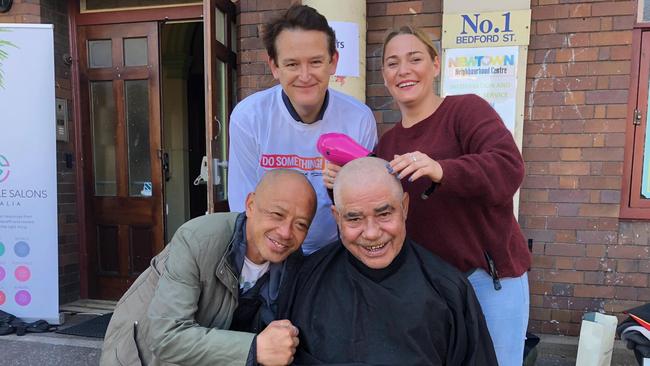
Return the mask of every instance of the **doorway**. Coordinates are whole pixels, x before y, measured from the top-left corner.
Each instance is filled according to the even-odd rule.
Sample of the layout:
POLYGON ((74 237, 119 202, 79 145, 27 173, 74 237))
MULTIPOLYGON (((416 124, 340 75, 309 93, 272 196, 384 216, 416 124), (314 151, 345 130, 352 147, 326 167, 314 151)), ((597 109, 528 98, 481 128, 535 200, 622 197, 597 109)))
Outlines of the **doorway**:
POLYGON ((118 299, 138 275, 148 267, 150 259, 163 248, 163 182, 161 174, 161 141, 158 39, 158 24, 153 21, 128 25, 103 25, 79 27, 78 33, 81 106, 87 112, 82 114, 83 153, 85 157, 84 179, 91 186, 86 190, 87 213, 86 217, 89 282, 89 296, 104 299, 118 299))
POLYGON ((202 5, 192 4, 127 10, 116 6, 129 1, 115 1, 116 8, 80 14, 76 0, 69 0, 75 10, 76 52, 78 63, 76 110, 79 116, 76 123, 79 133, 81 150, 77 172, 81 178, 82 196, 79 215, 85 219, 80 223, 81 281, 81 297, 104 299, 118 299, 170 240, 180 225, 192 218, 211 212, 227 210, 226 194, 228 117, 235 101, 236 79, 236 59, 235 6, 228 0, 204 0, 202 5))
POLYGON ((203 35, 203 23, 199 21, 170 22, 161 24, 162 105, 163 109, 163 142, 165 157, 163 161, 165 188, 165 241, 169 242, 180 225, 192 218, 205 214, 207 210, 207 201, 206 180, 200 177, 202 159, 206 154, 205 109, 203 35))

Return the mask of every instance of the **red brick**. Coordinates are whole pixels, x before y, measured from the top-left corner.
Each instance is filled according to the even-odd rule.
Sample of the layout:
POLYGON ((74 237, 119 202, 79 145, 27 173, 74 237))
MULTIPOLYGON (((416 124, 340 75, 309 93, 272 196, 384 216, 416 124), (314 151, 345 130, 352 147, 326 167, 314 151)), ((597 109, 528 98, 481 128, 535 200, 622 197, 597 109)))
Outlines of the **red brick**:
POLYGON ((548 198, 549 202, 589 202, 589 191, 571 190, 550 190, 548 198))
POLYGON ((556 62, 570 62, 589 61, 593 61, 598 60, 598 48, 586 48, 567 48, 556 51, 556 62))
POLYGON ((545 21, 538 21, 535 23, 536 34, 542 35, 545 34, 553 34, 557 32, 557 21, 555 20, 549 20, 545 21))
POLYGON ((613 60, 629 60, 631 57, 632 52, 632 48, 629 44, 624 46, 612 46, 611 48, 611 52, 610 59, 613 60))
POLYGON ((550 174, 557 175, 589 175, 589 163, 583 162, 551 162, 549 165, 549 170, 550 174))
POLYGON ((532 176, 528 175, 524 177, 524 181, 521 187, 532 188, 559 188, 559 178, 552 176, 532 176))
POLYGON ((406 2, 394 2, 387 4, 386 11, 387 15, 414 14, 418 14, 422 12, 422 1, 408 1, 406 2))
MULTIPOLYGON (((563 34, 558 34, 553 34, 537 35, 531 38, 530 42, 529 49, 533 50, 542 49, 558 49, 566 46, 567 42, 567 37, 563 34)), ((549 50, 550 53, 554 51, 549 50)), ((543 57, 546 59, 546 55, 543 57)))
POLYGON ((628 94, 627 90, 606 90, 602 91, 586 91, 586 104, 622 104, 627 103, 628 98, 628 94))
POLYGON ((545 254, 551 256, 581 257, 585 255, 585 245, 577 244, 554 243, 552 244, 547 244, 545 250, 545 254))
POLYGON ((615 298, 619 299, 630 300, 638 300, 639 294, 638 288, 632 287, 626 287, 616 286, 615 288, 614 286, 615 292, 615 298))
POLYGON ((558 25, 557 29, 558 33, 588 32, 592 32, 599 31, 601 26, 601 22, 600 18, 596 17, 591 17, 587 18, 574 18, 562 19, 558 20, 558 25))
POLYGON ((631 16, 617 16, 613 17, 613 29, 616 30, 628 30, 633 28, 635 20, 635 16, 629 15, 631 16))
POLYGON ((603 31, 609 31, 613 30, 613 21, 612 17, 601 17, 601 26, 600 30, 603 31))
POLYGON ((559 106, 557 107, 553 107, 553 118, 561 120, 564 119, 585 119, 593 117, 594 110, 594 106, 559 106))
POLYGON ((564 148, 559 150, 560 156, 560 160, 565 161, 579 161, 583 158, 581 153, 582 149, 578 148, 564 148))
POLYGON ((621 185, 621 181, 620 177, 592 177, 579 177, 579 187, 582 189, 620 189, 621 185))
POLYGON ((605 277, 605 283, 611 285, 622 286, 647 287, 648 281, 648 274, 620 273, 607 273, 605 277))
POLYGON ((598 286, 580 285, 576 285, 574 289, 574 296, 578 297, 601 298, 613 298, 615 293, 615 288, 611 286, 598 286))
POLYGON ((626 121, 622 119, 621 120, 613 119, 594 119, 585 121, 585 132, 592 133, 617 132, 625 132, 625 125, 626 121))
POLYGON ((595 88, 596 84, 596 77, 574 77, 558 78, 554 80, 554 90, 559 91, 567 91, 586 90, 590 90, 595 88))
POLYGON ((635 2, 631 1, 617 1, 615 2, 610 2, 596 3, 592 4, 592 9, 591 15, 595 17, 598 16, 626 15, 633 15, 635 10, 635 2))
POLYGON ((520 206, 520 214, 526 214, 542 216, 553 216, 557 214, 557 206, 553 204, 547 203, 534 203, 522 202, 520 206))
POLYGON ((551 92, 534 92, 529 98, 529 102, 532 97, 532 104, 538 106, 561 105, 565 105, 565 99, 563 93, 551 92))
POLYGON ((393 17, 385 16, 383 17, 368 17, 367 20, 367 26, 368 30, 382 30, 384 31, 393 27, 393 17))
POLYGON ((587 17, 591 15, 591 4, 586 4, 582 3, 584 4, 578 4, 570 5, 569 10, 569 17, 587 17))
POLYGON ((608 105, 607 107, 607 111, 606 118, 610 119, 619 118, 626 118, 627 116, 627 106, 625 105, 608 105))
POLYGON ((579 216, 589 216, 612 217, 618 217, 619 209, 618 205, 610 204, 582 204, 579 210, 579 216))
POLYGON ((619 272, 625 273, 634 272, 634 273, 639 271, 639 261, 641 260, 623 259, 619 259, 618 261, 617 259, 616 271, 619 272))
POLYGON ((612 31, 610 32, 595 32, 590 34, 590 45, 594 46, 613 45, 623 45, 632 43, 632 31, 612 31))
POLYGON ((544 276, 545 280, 553 282, 564 283, 572 283, 577 284, 583 282, 584 276, 583 272, 563 270, 559 271, 548 271, 548 270, 544 272, 544 276))
POLYGON ((550 92, 554 90, 554 80, 550 79, 542 79, 538 78, 533 80, 529 79, 526 82, 526 90, 529 91, 533 90, 535 92, 550 92))
MULTIPOLYGON (((544 121, 528 120, 524 125, 524 134, 538 134, 557 133, 561 133, 561 123, 557 121, 544 121)), ((547 151, 551 151, 550 149, 547 151)))
MULTIPOLYGON (((546 228, 546 217, 540 216, 541 217, 535 216, 529 216, 525 218, 525 223, 524 221, 520 222, 521 227, 524 228, 538 229, 542 229, 546 228)), ((527 199, 530 201, 534 201, 535 200, 527 199)))
POLYGON ((591 42, 590 33, 571 33, 566 35, 566 47, 587 47, 592 46, 591 42))
POLYGON ((571 63, 567 64, 566 69, 566 73, 565 75, 569 77, 576 76, 580 77, 589 74, 589 62, 578 62, 576 63, 571 63))
POLYGON ((552 145, 554 148, 563 147, 591 147, 593 143, 593 137, 590 135, 564 134, 560 135, 556 135, 552 136, 552 145))
POLYGON ((583 161, 622 161, 624 152, 622 148, 583 148, 582 153, 583 161))
POLYGON ((607 253, 610 258, 638 259, 646 259, 650 258, 649 252, 649 248, 644 246, 622 245, 618 245, 609 247, 607 253))
POLYGON ((527 77, 534 78, 543 78, 563 76, 566 75, 566 70, 567 66, 564 64, 546 64, 538 65, 534 64, 528 66, 527 71, 527 77))
POLYGON ((569 6, 565 5, 550 5, 548 6, 541 6, 531 7, 532 12, 531 13, 532 20, 551 19, 564 19, 569 17, 569 6))

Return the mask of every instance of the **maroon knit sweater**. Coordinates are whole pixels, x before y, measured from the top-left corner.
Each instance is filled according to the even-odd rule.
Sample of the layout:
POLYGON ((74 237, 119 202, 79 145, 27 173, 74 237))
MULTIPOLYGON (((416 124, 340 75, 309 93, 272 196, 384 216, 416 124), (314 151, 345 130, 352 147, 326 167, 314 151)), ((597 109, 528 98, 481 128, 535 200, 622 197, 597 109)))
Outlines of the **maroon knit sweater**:
POLYGON ((436 190, 426 201, 419 196, 432 184, 428 178, 421 178, 410 184, 406 178, 402 180, 403 188, 409 193, 410 203, 407 221, 407 233, 414 240, 464 272, 477 268, 482 268, 489 272, 484 251, 493 259, 500 277, 519 277, 530 267, 531 258, 522 233, 513 213, 513 196, 524 178, 524 166, 522 158, 512 136, 498 115, 485 100, 475 95, 447 96, 432 115, 410 128, 404 128, 400 122, 384 134, 376 148, 376 155, 389 161, 397 154, 419 151, 438 161, 443 168, 443 178, 436 190))

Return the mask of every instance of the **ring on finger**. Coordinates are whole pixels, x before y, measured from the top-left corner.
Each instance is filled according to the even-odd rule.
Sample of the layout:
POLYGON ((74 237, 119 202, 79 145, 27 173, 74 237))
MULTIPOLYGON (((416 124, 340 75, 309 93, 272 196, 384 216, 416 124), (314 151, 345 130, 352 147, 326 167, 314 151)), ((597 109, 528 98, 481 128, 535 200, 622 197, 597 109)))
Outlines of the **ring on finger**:
POLYGON ((416 163, 417 159, 415 155, 411 155, 411 158, 414 163, 415 161, 416 163))

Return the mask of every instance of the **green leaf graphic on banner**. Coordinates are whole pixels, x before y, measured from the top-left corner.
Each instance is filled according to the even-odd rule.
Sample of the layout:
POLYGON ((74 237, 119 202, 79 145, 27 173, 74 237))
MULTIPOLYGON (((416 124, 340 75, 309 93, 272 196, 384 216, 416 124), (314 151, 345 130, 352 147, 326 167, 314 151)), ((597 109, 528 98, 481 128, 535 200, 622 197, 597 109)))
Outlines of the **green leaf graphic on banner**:
MULTIPOLYGON (((9 41, 1 39, 0 40, 0 88, 4 89, 4 73, 2 68, 3 64, 2 61, 8 59, 9 55, 7 48, 10 47, 18 48, 19 47, 9 41)), ((0 28, 0 33, 3 32, 8 32, 11 30, 0 28)))

